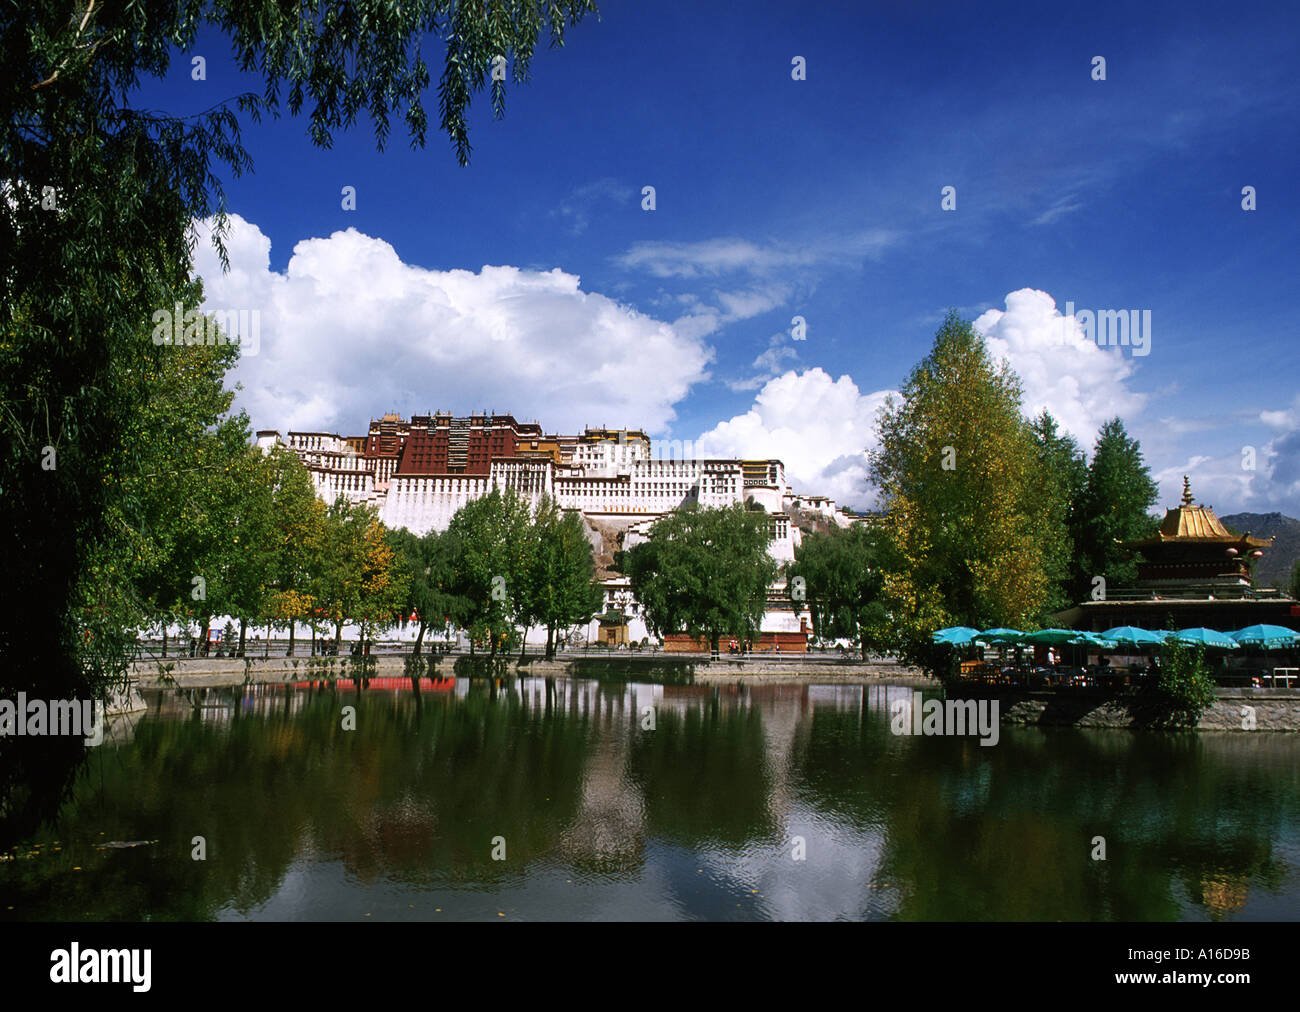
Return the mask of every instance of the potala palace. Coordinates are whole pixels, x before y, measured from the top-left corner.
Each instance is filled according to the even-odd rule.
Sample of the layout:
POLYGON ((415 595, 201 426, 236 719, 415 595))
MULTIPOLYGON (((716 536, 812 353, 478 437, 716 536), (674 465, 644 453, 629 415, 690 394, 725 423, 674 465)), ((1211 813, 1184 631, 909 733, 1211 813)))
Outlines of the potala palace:
MULTIPOLYGON (((787 482, 781 460, 689 459, 653 454, 650 440, 642 430, 587 428, 578 436, 547 435, 537 423, 520 423, 512 415, 474 414, 464 418, 441 412, 404 419, 393 413, 371 422, 367 435, 347 437, 332 433, 259 431, 255 439, 264 452, 279 444, 293 450, 307 466, 317 493, 327 503, 341 497, 373 505, 385 525, 423 534, 432 529, 445 530, 458 509, 495 489, 511 490, 535 503, 549 495, 561 508, 579 511, 585 520, 609 610, 623 612, 629 621, 618 629, 593 619, 587 640, 616 644, 648 636, 626 578, 610 570, 614 552, 644 540, 655 520, 692 502, 703 507, 722 507, 751 500, 769 514, 770 554, 779 562, 793 560, 803 524, 848 526, 857 518, 826 497, 796 495, 787 482)), ((783 581, 771 588, 760 649, 802 650, 807 626, 807 610, 790 602, 783 581)))

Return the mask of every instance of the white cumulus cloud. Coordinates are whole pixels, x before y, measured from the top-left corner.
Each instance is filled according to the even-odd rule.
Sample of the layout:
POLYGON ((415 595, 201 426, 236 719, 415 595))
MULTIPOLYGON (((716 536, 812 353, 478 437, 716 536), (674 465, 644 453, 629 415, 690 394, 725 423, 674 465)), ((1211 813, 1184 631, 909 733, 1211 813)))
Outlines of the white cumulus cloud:
POLYGON ((714 351, 699 339, 600 294, 581 290, 579 277, 559 270, 532 271, 510 266, 484 266, 480 271, 428 269, 404 263, 390 244, 352 229, 298 242, 283 273, 270 269, 270 239, 255 225, 232 214, 228 248, 232 272, 223 275, 205 223, 197 226, 196 270, 205 285, 205 310, 256 309, 262 317, 259 354, 241 359, 233 377, 244 386, 236 402, 248 412, 254 428, 362 431, 367 420, 391 409, 408 415, 431 410, 512 412, 522 420, 538 419, 548 431, 575 431, 585 424, 636 425, 655 432, 675 418, 673 406, 704 378, 714 351))
MULTIPOLYGON (((773 456, 784 460, 791 483, 801 493, 830 495, 841 503, 862 509, 875 504, 875 490, 868 486, 866 450, 877 443, 877 413, 891 390, 863 393, 847 374, 835 380, 819 367, 787 372, 764 381, 751 409, 715 426, 702 440, 712 456, 773 456)), ((1090 451, 1101 424, 1117 414, 1127 420, 1142 409, 1147 397, 1127 388, 1135 366, 1115 350, 1097 347, 1074 317, 1063 317, 1049 294, 1027 288, 1006 295, 1006 310, 988 310, 973 325, 986 339, 993 360, 1006 358, 1023 381, 1023 413, 1032 419, 1046 407, 1064 429, 1074 435, 1085 451, 1090 451)), ((779 363, 775 357, 754 364, 773 368, 779 363)))
POLYGON ((876 439, 876 414, 891 390, 863 394, 848 374, 835 379, 818 366, 802 372, 789 371, 766 382, 749 410, 717 425, 699 440, 705 455, 723 457, 774 457, 783 460, 791 486, 799 493, 829 495, 841 504, 864 509, 874 501, 867 485, 867 449, 876 439))
POLYGON ((974 321, 975 330, 984 335, 993 360, 1005 358, 1023 382, 1023 410, 1031 419, 1046 409, 1089 453, 1100 425, 1117 414, 1127 422, 1146 404, 1146 395, 1129 390, 1127 384, 1136 371, 1133 361, 1117 348, 1104 348, 1089 339, 1077 317, 1061 315, 1052 296, 1042 291, 1024 288, 1006 295, 1005 310, 988 310, 974 321))

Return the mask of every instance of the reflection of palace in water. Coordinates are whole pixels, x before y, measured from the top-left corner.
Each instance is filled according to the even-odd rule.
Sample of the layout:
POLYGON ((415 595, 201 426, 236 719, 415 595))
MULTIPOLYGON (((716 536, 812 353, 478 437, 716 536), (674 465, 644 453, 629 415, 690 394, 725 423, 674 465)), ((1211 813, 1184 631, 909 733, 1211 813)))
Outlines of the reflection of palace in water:
MULTIPOLYGON (((792 749, 818 706, 886 713, 896 698, 910 700, 912 689, 894 686, 861 686, 757 685, 749 686, 659 685, 534 678, 495 681, 488 688, 501 704, 512 693, 533 712, 563 711, 586 718, 600 738, 600 747, 590 750, 582 786, 580 810, 561 838, 557 848, 566 860, 608 869, 635 867, 641 863, 647 835, 646 805, 636 778, 630 775, 628 764, 634 736, 655 733, 647 728, 651 721, 657 726, 669 713, 684 719, 690 711, 716 705, 735 710, 752 706, 759 712, 770 791, 769 817, 779 826, 785 824, 796 804, 792 787, 792 749)), ((163 717, 200 720, 203 724, 226 725, 239 717, 282 718, 300 713, 326 685, 307 682, 296 685, 252 685, 240 688, 191 689, 157 694, 150 712, 163 717)), ((420 679, 421 693, 464 699, 472 689, 471 679, 420 679)), ((367 697, 411 692, 410 678, 373 679, 364 691, 367 697)), ((341 706, 353 698, 354 685, 340 682, 336 686, 341 706)))

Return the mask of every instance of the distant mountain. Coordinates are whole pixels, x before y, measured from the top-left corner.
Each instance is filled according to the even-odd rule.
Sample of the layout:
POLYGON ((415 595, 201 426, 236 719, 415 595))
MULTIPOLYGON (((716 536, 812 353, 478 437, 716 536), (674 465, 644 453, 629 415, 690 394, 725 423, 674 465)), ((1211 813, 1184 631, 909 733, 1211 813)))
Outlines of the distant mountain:
POLYGON ((1229 530, 1238 534, 1248 533, 1255 537, 1275 539, 1272 546, 1264 551, 1263 557, 1259 561, 1255 581, 1257 586, 1276 587, 1285 591, 1289 584, 1291 572, 1296 560, 1300 558, 1300 520, 1276 512, 1266 513, 1241 513, 1223 516, 1219 518, 1229 530))

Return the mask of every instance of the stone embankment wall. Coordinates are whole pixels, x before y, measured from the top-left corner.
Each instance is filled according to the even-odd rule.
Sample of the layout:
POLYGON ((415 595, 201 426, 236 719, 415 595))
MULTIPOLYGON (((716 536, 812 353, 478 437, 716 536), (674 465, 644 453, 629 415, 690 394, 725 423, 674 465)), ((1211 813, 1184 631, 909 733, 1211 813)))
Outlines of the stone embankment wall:
MULTIPOLYGON (((1145 695, 1117 696, 1113 694, 1080 690, 1024 692, 1016 691, 975 690, 961 695, 1000 699, 1000 721, 1012 724, 1046 726, 1073 726, 1091 728, 1160 729, 1178 727, 1178 713, 1167 702, 1145 695)), ((1300 731, 1300 689, 1220 689, 1215 704, 1203 712, 1195 726, 1199 730, 1232 731, 1238 732, 1250 730, 1300 731), (1254 714, 1243 712, 1250 707, 1254 714), (1249 727, 1252 715, 1254 727, 1249 727)))
MULTIPOLYGON (((529 656, 521 666, 516 655, 502 660, 499 673, 540 677, 602 678, 688 681, 699 684, 747 681, 768 684, 793 683, 874 683, 911 684, 927 687, 939 684, 918 670, 887 661, 866 662, 806 656, 779 660, 770 657, 728 658, 710 661, 706 655, 604 655, 559 658, 549 661, 529 656)), ((142 689, 173 684, 181 688, 238 685, 246 683, 282 683, 357 676, 364 668, 353 658, 274 657, 269 659, 179 658, 137 663, 131 673, 142 689)), ((466 674, 472 660, 473 674, 490 674, 483 655, 473 659, 463 655, 424 655, 430 666, 422 673, 432 678, 466 674)), ((405 655, 375 655, 367 669, 370 675, 399 676, 407 672, 405 655)))
MULTIPOLYGON (((865 662, 809 655, 781 660, 765 657, 707 659, 680 655, 560 657, 550 662, 531 656, 520 666, 516 656, 500 660, 497 673, 541 677, 595 678, 711 684, 908 684, 941 692, 939 683, 918 670, 887 661, 865 662)), ((1178 715, 1167 702, 1145 695, 1122 695, 1094 690, 1031 691, 967 686, 951 695, 1000 699, 1000 720, 1006 724, 1136 729, 1165 729, 1178 726, 1178 715)), ((141 689, 172 684, 181 688, 233 686, 249 683, 285 683, 357 676, 364 669, 352 658, 276 658, 264 659, 174 659, 136 664, 132 673, 141 689)), ((1252 707, 1255 730, 1300 731, 1300 688, 1292 689, 1220 689, 1216 703, 1199 717, 1198 730, 1243 731, 1249 722, 1242 709, 1252 707)), ((429 666, 422 674, 433 677, 491 673, 484 657, 426 655, 429 666)), ((391 677, 407 673, 407 657, 381 655, 370 658, 369 675, 391 677)))

